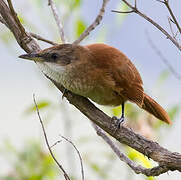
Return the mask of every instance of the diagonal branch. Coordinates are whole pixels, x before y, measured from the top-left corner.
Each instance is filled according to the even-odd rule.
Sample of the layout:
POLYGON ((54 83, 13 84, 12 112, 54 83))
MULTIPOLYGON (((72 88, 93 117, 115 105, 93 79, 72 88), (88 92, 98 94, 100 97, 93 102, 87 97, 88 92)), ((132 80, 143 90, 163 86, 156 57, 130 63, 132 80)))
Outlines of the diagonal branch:
MULTIPOLYGON (((135 13, 142 17, 146 20, 152 24, 159 30, 169 39, 170 39, 177 48, 181 51, 181 45, 169 34, 166 30, 153 20, 145 14, 143 13, 139 10, 138 9, 137 7, 132 5, 126 0, 122 0, 128 7, 132 9, 133 13, 135 13)), ((113 12, 119 13, 123 13, 121 11, 117 11, 113 10, 113 12)))
POLYGON ((51 155, 54 160, 60 169, 63 173, 65 178, 65 180, 70 180, 69 176, 68 175, 61 164, 58 162, 53 153, 49 144, 48 138, 46 133, 44 125, 42 120, 40 114, 36 101, 35 96, 35 94, 33 94, 33 98, 37 113, 39 120, 41 124, 45 140, 46 144, 51 155))
POLYGON ((97 135, 99 135, 111 148, 121 161, 125 162, 136 174, 143 174, 147 176, 159 176, 159 175, 164 173, 168 171, 169 169, 165 166, 159 166, 152 168, 145 168, 140 165, 138 165, 133 161, 131 160, 126 156, 122 153, 120 151, 116 145, 114 143, 103 130, 94 124, 93 125, 93 126, 96 131, 97 135))
POLYGON ((29 35, 36 39, 47 43, 53 45, 57 45, 59 44, 52 41, 46 39, 41 36, 34 33, 30 33, 32 32, 28 33, 31 34, 29 35))
POLYGON ((174 77, 180 81, 181 81, 181 75, 176 71, 175 70, 173 66, 169 63, 169 61, 162 53, 156 46, 150 37, 148 31, 144 32, 146 33, 146 35, 148 42, 150 46, 160 58, 163 62, 168 68, 170 71, 174 76, 174 77))
POLYGON ((73 44, 79 44, 84 38, 85 40, 85 37, 89 35, 91 31, 95 29, 95 27, 99 25, 103 17, 105 12, 105 8, 107 4, 109 1, 110 0, 103 0, 102 6, 99 12, 99 13, 96 18, 90 26, 82 33, 78 39, 73 42, 73 44))
POLYGON ((5 2, 3 1, 5 0, 0 0, 0 13, 3 19, 7 25, 9 29, 13 34, 15 36, 16 40, 20 46, 21 47, 27 52, 36 51, 40 50, 40 48, 32 38, 26 33, 22 33, 22 28, 19 27, 19 23, 15 16, 13 16, 9 8, 5 2))
POLYGON ((11 13, 19 28, 22 34, 22 35, 26 35, 25 29, 24 28, 20 22, 15 11, 13 6, 11 0, 7 0, 10 10, 11 13))

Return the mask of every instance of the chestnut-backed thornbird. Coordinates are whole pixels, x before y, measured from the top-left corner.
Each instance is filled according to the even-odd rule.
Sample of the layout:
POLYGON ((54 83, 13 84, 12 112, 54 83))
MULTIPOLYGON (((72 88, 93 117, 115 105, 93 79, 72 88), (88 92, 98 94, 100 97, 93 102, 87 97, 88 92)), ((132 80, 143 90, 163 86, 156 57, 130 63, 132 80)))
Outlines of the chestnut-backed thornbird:
POLYGON ((124 120, 124 104, 126 101, 130 101, 136 104, 141 108, 145 110, 159 119, 167 123, 171 124, 170 118, 165 110, 155 101, 151 97, 144 93, 142 80, 140 75, 138 71, 131 61, 122 52, 115 48, 105 44, 92 44, 84 46, 71 44, 61 44, 43 50, 36 53, 25 54, 19 57, 22 58, 36 61, 36 62, 44 74, 57 83, 62 85, 68 90, 76 94, 89 98, 93 101, 101 105, 117 106, 122 105, 122 115, 120 119, 119 118, 119 123, 124 120))

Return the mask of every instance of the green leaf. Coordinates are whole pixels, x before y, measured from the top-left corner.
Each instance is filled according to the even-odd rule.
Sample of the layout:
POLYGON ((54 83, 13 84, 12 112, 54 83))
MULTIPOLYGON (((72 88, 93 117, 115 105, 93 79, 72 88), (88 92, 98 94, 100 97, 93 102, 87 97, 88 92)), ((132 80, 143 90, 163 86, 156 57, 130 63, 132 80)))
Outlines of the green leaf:
POLYGON ((76 26, 76 37, 79 37, 83 32, 86 28, 86 26, 84 22, 84 21, 79 19, 78 21, 77 19, 76 26))
POLYGON ((44 2, 43 0, 33 0, 32 2, 38 7, 42 7, 42 6, 44 2))
POLYGON ((25 18, 19 14, 18 13, 18 18, 23 25, 25 22, 25 18))
POLYGON ((153 177, 146 177, 147 180, 155 180, 155 178, 153 177))
MULTIPOLYGON (((133 118, 133 119, 137 119, 139 114, 136 107, 132 104, 130 103, 126 103, 125 106, 125 113, 126 117, 133 118)), ((123 107, 119 106, 112 109, 112 111, 113 115, 117 117, 120 116, 121 116, 122 112, 122 108, 123 107)))
POLYGON ((97 164, 93 163, 92 162, 91 167, 95 172, 99 172, 100 170, 99 166, 97 164))
POLYGON ((113 115, 117 117, 118 116, 120 116, 122 111, 122 107, 121 106, 117 106, 119 107, 116 107, 112 109, 113 115))
MULTIPOLYGON (((52 104, 50 103, 52 102, 48 101, 44 100, 46 101, 41 101, 37 102, 38 109, 41 110, 39 109, 44 109, 50 106, 52 104)), ((36 106, 34 105, 32 105, 25 110, 25 114, 30 114, 36 111, 36 106)))
POLYGON ((157 81, 157 86, 159 86, 163 85, 170 75, 170 72, 168 70, 164 70, 164 72, 163 70, 159 77, 157 81))
POLYGON ((176 115, 179 113, 180 109, 178 105, 174 105, 171 109, 169 109, 168 113, 171 120, 175 119, 176 115))
POLYGON ((5 43, 10 43, 11 42, 13 38, 12 39, 12 35, 10 31, 4 31, 6 32, 1 32, 0 37, 1 40, 5 43))
POLYGON ((128 157, 132 160, 140 162, 144 167, 148 168, 152 168, 152 164, 151 163, 148 159, 148 158, 144 156, 144 155, 137 151, 129 147, 128 146, 127 151, 128 157))
POLYGON ((78 7, 79 7, 82 1, 80 0, 75 0, 75 2, 73 6, 75 7, 73 8, 78 7))
MULTIPOLYGON (((123 13, 119 14, 121 13, 115 13, 117 14, 116 19, 119 26, 121 25, 121 24, 125 19, 128 15, 128 13, 123 13)), ((121 6, 120 8, 120 3, 119 1, 118 8, 117 7, 118 11, 120 11, 125 12, 131 10, 129 8, 125 3, 121 2, 121 6)))

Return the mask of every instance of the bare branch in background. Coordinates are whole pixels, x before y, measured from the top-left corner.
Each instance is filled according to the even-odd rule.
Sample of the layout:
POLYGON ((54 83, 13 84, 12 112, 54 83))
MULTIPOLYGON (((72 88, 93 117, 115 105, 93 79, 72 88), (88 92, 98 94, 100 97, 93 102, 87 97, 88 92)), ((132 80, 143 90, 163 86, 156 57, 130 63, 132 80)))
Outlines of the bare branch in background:
POLYGON ((172 19, 169 17, 168 17, 168 21, 170 28, 173 38, 177 41, 176 37, 178 33, 178 30, 175 34, 172 27, 173 20, 172 22, 172 19))
POLYGON ((33 98, 37 113, 39 120, 41 124, 45 140, 46 144, 51 155, 55 162, 63 173, 65 178, 65 180, 70 180, 69 176, 68 175, 62 166, 55 157, 53 153, 49 144, 48 138, 46 133, 44 125, 42 120, 40 114, 36 101, 35 96, 35 94, 33 94, 33 98))
POLYGON ((56 23, 57 24, 61 39, 61 40, 63 44, 66 43, 66 40, 63 28, 63 26, 58 15, 57 9, 53 1, 54 0, 48 0, 48 5, 50 6, 54 16, 56 23))
POLYGON ((140 165, 137 165, 134 161, 130 160, 127 156, 123 154, 115 144, 102 129, 97 126, 98 125, 93 124, 93 126, 96 131, 97 135, 99 135, 111 148, 120 160, 124 162, 137 174, 143 174, 147 176, 159 176, 159 175, 164 173, 168 171, 169 169, 165 166, 160 166, 162 165, 152 168, 145 168, 140 165))
MULTIPOLYGON (((62 138, 70 144, 71 144, 76 151, 79 157, 81 168, 81 170, 82 180, 85 180, 84 174, 83 161, 79 151, 73 142, 67 138, 61 135, 60 134, 61 138, 62 138)), ((59 140, 55 142, 51 147, 52 148, 61 142, 63 141, 59 140)))
POLYGON ((165 58, 167 57, 164 57, 164 56, 161 52, 156 46, 150 37, 148 31, 145 32, 145 33, 150 46, 151 46, 151 47, 154 51, 160 58, 168 68, 170 71, 174 76, 174 77, 180 81, 181 81, 181 75, 175 71, 174 67, 168 62, 170 61, 165 58))
POLYGON ((59 140, 57 141, 52 145, 49 147, 52 148, 58 144, 62 142, 62 140, 59 140))
POLYGON ((30 33, 32 32, 28 33, 34 38, 41 41, 45 42, 52 45, 57 45, 59 44, 52 41, 46 39, 41 36, 34 33, 30 33))
POLYGON ((98 26, 103 18, 105 12, 105 8, 107 4, 109 1, 110 0, 103 0, 102 6, 99 12, 99 13, 96 18, 90 26, 82 33, 78 39, 73 42, 73 44, 79 44, 84 38, 85 40, 85 37, 89 35, 91 31, 95 29, 96 26, 98 26))
POLYGON ((181 35, 181 28, 172 10, 169 4, 169 1, 168 0, 164 0, 164 2, 163 2, 167 8, 173 20, 173 21, 175 24, 181 35))
POLYGON ((81 168, 81 170, 82 180, 85 180, 84 173, 83 163, 82 158, 79 151, 73 142, 68 139, 65 137, 61 135, 60 134, 61 137, 73 146, 77 153, 79 157, 81 168))
MULTIPOLYGON (((147 20, 149 22, 162 32, 167 38, 171 40, 176 47, 181 51, 181 45, 175 40, 176 39, 172 37, 164 28, 149 17, 145 14, 143 13, 139 10, 138 9, 137 7, 132 5, 126 0, 121 0, 130 8, 131 8, 133 13, 135 13, 147 20)), ((121 13, 126 13, 124 12, 118 11, 116 10, 112 10, 112 12, 121 13)), ((130 13, 132 11, 127 11, 130 13)))

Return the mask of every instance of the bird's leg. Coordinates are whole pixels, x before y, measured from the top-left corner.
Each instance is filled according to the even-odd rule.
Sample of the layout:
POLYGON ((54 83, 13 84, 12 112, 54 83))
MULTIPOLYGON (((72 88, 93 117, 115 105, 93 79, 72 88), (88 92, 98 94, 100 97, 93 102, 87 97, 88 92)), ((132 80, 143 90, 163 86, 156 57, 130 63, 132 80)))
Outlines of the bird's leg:
POLYGON ((125 118, 124 120, 124 101, 122 104, 122 113, 121 118, 120 118, 117 120, 118 128, 120 128, 120 124, 124 122, 125 118))
POLYGON ((112 117, 115 121, 116 119, 117 129, 121 128, 120 127, 120 123, 121 125, 123 123, 125 119, 124 118, 124 101, 122 104, 122 113, 121 118, 118 118, 114 116, 112 117))
POLYGON ((66 93, 68 93, 69 89, 68 91, 65 87, 62 94, 62 101, 66 93))

